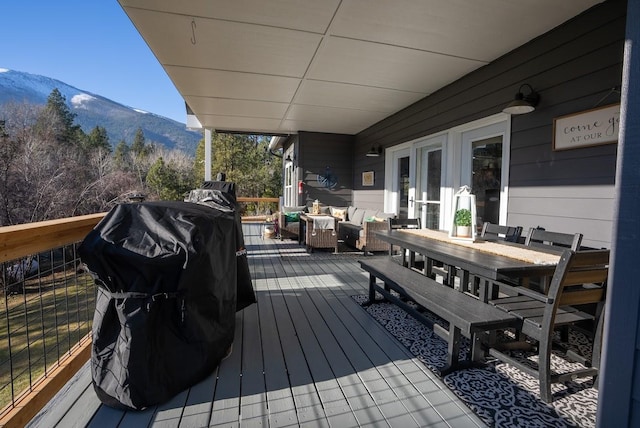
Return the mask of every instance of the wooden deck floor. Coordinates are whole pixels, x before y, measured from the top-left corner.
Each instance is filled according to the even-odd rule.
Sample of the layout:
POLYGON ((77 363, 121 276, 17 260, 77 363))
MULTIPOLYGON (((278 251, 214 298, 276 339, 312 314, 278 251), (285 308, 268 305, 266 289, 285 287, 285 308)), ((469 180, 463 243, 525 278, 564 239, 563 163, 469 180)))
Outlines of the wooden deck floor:
POLYGON ((357 264, 358 255, 317 252, 309 255, 295 242, 260 238, 261 224, 243 224, 253 282, 259 302, 238 313, 233 352, 208 378, 162 405, 137 412, 124 412, 102 405, 93 391, 88 363, 66 386, 29 424, 34 427, 203 427, 207 426, 280 427, 355 427, 359 426, 392 427, 480 427, 485 425, 419 361, 411 356, 405 348, 352 300, 351 295, 367 293, 368 279, 357 264))

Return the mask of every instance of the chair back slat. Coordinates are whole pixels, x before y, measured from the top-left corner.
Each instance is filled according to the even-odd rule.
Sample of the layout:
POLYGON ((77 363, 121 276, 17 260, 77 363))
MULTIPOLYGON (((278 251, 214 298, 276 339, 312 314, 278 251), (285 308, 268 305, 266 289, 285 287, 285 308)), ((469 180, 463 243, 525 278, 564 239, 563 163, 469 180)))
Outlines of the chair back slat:
POLYGON ((398 229, 414 228, 419 229, 421 228, 421 223, 420 218, 389 218, 388 220, 389 230, 398 229))
POLYGON ((522 233, 523 228, 520 226, 513 226, 499 225, 487 222, 485 222, 481 233, 481 237, 485 239, 489 239, 502 240, 510 242, 518 242, 522 233))
POLYGON ((547 231, 543 229, 534 228, 530 228, 525 239, 525 245, 530 246, 539 246, 550 245, 552 246, 569 248, 574 251, 579 251, 583 235, 579 233, 572 234, 547 231))
POLYGON ((573 285, 576 285, 588 283, 602 283, 607 279, 608 271, 606 267, 591 268, 593 269, 577 270, 571 271, 567 273, 563 281, 563 286, 566 287, 573 285))
POLYGON ((565 290, 560 299, 559 303, 561 306, 568 305, 579 305, 586 304, 603 301, 605 296, 605 290, 604 286, 599 288, 582 290, 578 291, 569 291, 565 290))

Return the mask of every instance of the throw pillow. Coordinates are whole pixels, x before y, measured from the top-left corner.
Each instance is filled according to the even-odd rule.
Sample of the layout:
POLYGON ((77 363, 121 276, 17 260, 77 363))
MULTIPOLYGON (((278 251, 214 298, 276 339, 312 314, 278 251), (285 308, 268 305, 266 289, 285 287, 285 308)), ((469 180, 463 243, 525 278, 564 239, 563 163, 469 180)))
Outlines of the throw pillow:
POLYGON ((347 209, 347 217, 349 221, 354 222, 354 216, 356 211, 356 207, 352 206, 348 206, 347 209))
POLYGON ((347 211, 346 209, 339 209, 331 207, 331 215, 336 218, 337 218, 342 221, 346 221, 347 211))
POLYGON ((350 222, 357 225, 361 225, 364 218, 365 210, 361 209, 356 209, 352 217, 349 213, 348 217, 350 222))
POLYGON ((299 222, 300 212, 287 212, 289 213, 285 213, 285 223, 288 223, 299 222))

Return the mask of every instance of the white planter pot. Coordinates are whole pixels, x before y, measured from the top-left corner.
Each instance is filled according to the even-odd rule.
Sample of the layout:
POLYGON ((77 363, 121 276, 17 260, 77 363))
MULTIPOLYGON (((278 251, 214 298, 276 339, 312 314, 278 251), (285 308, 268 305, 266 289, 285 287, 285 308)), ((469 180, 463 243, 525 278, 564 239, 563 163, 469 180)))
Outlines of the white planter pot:
POLYGON ((471 237, 471 227, 469 226, 456 226, 456 236, 463 237, 471 237))

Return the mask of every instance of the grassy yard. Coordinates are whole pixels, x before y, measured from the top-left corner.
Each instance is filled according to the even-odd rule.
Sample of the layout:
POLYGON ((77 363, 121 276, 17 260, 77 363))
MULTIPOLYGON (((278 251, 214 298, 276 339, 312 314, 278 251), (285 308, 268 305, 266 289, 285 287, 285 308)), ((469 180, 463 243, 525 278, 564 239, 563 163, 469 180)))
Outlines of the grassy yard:
POLYGON ((55 365, 58 359, 71 349, 83 337, 90 331, 95 304, 96 291, 91 277, 85 273, 78 273, 73 270, 58 273, 25 282, 24 293, 10 295, 0 294, 0 409, 4 408, 16 396, 44 373, 55 365), (11 385, 13 380, 13 392, 11 385))

